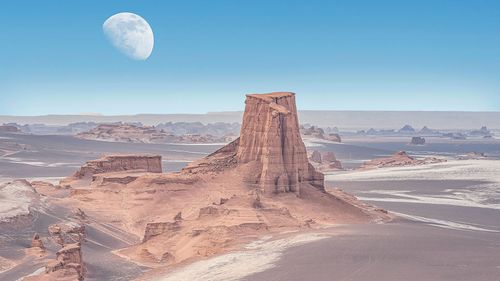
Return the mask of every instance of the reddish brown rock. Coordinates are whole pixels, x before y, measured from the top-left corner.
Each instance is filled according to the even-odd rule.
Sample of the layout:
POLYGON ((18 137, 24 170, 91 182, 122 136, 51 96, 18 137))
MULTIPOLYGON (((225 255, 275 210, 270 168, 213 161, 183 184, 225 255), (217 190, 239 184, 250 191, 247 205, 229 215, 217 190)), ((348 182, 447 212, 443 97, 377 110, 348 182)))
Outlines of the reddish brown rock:
POLYGON ((38 233, 35 233, 31 241, 31 247, 34 248, 45 249, 44 245, 38 233))
POLYGON ((73 244, 69 244, 57 251, 55 260, 50 260, 45 267, 46 276, 37 276, 41 278, 36 278, 33 280, 80 280, 80 281, 84 280, 86 269, 83 260, 81 248, 81 243, 75 243, 73 244))
POLYGON ((61 223, 51 225, 48 227, 48 231, 51 236, 55 241, 57 243, 63 246, 64 245, 70 243, 82 242, 85 238, 85 228, 84 224, 73 222, 67 222, 61 223))
POLYGON ((73 176, 74 178, 79 179, 97 174, 124 171, 138 171, 156 173, 161 173, 162 171, 161 156, 157 155, 108 155, 95 160, 89 161, 78 170, 73 176))
POLYGON ((173 233, 181 229, 181 221, 176 221, 174 222, 161 222, 147 223, 146 226, 144 235, 142 241, 145 242, 156 236, 169 232, 173 233))
POLYGON ((79 280, 83 280, 84 275, 86 270, 83 261, 81 247, 81 243, 75 243, 73 244, 69 244, 59 250, 56 254, 56 259, 61 263, 63 268, 68 269, 74 269, 78 274, 79 280))
POLYGON ((300 135, 298 119, 294 93, 284 92, 277 92, 268 94, 252 94, 247 96, 240 137, 236 158, 239 165, 254 162, 256 166, 253 182, 259 184, 262 190, 267 193, 292 192, 300 193, 300 184, 309 183, 324 191, 323 175, 315 171, 314 167, 308 162, 306 149, 300 135))

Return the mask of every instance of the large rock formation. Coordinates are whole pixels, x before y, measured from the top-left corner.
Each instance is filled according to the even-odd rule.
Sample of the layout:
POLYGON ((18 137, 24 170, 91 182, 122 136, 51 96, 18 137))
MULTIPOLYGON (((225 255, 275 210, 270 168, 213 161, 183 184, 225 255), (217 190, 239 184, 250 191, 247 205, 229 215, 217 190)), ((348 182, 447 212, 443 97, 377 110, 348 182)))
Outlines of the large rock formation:
POLYGON ((299 195, 301 185, 310 184, 324 192, 324 178, 322 173, 317 172, 309 162, 306 149, 301 137, 300 132, 294 93, 284 92, 277 92, 266 94, 251 94, 247 95, 240 137, 231 143, 206 157, 189 165, 182 172, 196 173, 219 172, 235 166, 245 167, 243 177, 247 185, 261 190, 266 193, 294 192, 299 195))
POLYGON ((85 164, 75 173, 73 177, 79 179, 97 174, 113 172, 128 171, 136 171, 156 173, 161 173, 162 169, 161 156, 157 155, 108 155, 95 160, 89 161, 85 164))
POLYGON ((267 94, 253 94, 247 95, 246 104, 236 158, 239 165, 251 162, 256 162, 254 183, 260 184, 262 190, 266 192, 299 192, 301 183, 309 183, 322 190, 324 189, 322 174, 315 171, 314 167, 308 162, 306 149, 300 135, 298 119, 294 93, 284 92, 278 92, 267 94))

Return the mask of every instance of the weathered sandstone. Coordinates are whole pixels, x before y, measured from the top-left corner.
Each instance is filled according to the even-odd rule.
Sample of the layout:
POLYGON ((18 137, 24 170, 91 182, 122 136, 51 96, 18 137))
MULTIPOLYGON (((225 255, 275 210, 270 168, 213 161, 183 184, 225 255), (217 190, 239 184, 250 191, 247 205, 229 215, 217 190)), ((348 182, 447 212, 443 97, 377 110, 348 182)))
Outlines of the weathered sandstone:
MULTIPOLYGON (((337 191, 338 196, 324 189, 323 176, 309 163, 307 153, 300 135, 293 93, 273 93, 260 95, 248 95, 241 134, 239 138, 211 154, 190 164, 179 173, 138 173, 133 170, 93 175, 96 179, 103 175, 100 188, 93 188, 94 182, 74 188, 68 204, 73 208, 80 208, 91 211, 93 221, 100 219, 111 225, 143 237, 141 243, 115 251, 117 255, 150 267, 156 267, 187 262, 199 258, 225 252, 262 235, 342 223, 359 223, 390 220, 390 215, 359 204, 355 199, 337 191), (128 176, 135 179, 130 182, 128 176)), ((326 159, 335 159, 331 154, 326 159)))
POLYGON ((48 227, 48 231, 51 236, 54 240, 54 241, 62 246, 66 244, 81 242, 85 239, 86 234, 85 233, 85 228, 84 224, 73 222, 65 222, 63 223, 53 224, 48 227))
POLYGON ((247 95, 246 104, 236 158, 239 165, 252 162, 257 164, 254 175, 253 183, 259 184, 262 190, 267 193, 294 192, 300 193, 301 184, 310 184, 324 191, 323 175, 315 171, 314 167, 308 162, 306 149, 300 135, 298 119, 294 93, 281 92, 266 94, 255 94, 247 95))
POLYGON ((157 155, 107 155, 95 160, 89 161, 80 168, 73 176, 74 178, 78 179, 104 173, 126 171, 136 171, 156 173, 161 173, 162 169, 161 156, 157 155))
POLYGON ((36 248, 45 249, 44 245, 38 233, 35 233, 31 241, 31 246, 32 248, 36 248))

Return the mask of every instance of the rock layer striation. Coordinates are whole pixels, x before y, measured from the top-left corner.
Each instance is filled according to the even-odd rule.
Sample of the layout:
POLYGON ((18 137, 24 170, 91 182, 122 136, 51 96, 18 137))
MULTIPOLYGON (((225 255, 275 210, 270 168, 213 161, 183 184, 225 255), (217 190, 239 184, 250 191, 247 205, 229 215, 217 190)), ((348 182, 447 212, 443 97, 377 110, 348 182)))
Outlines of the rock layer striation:
POLYGON ((323 175, 315 171, 314 167, 309 163, 305 146, 300 135, 299 125, 294 93, 286 92, 276 92, 267 94, 253 94, 247 95, 245 109, 236 157, 238 164, 255 163, 253 183, 260 185, 261 189, 267 193, 292 192, 300 193, 301 184, 308 183, 324 191, 323 175))

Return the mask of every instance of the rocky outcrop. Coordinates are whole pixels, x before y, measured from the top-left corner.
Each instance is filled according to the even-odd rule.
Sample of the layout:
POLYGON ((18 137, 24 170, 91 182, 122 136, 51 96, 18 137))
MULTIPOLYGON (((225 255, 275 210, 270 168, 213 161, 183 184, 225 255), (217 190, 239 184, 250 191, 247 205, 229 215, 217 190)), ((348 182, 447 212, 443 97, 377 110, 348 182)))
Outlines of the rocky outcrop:
MULTIPOLYGON (((81 243, 75 243, 73 244, 69 244, 65 246, 56 253, 56 260, 53 260, 48 263, 45 268, 45 273, 48 274, 53 275, 54 277, 62 275, 68 277, 74 276, 77 280, 84 280, 84 277, 86 270, 85 266, 83 262, 81 247, 81 243)), ((70 278, 65 280, 71 280, 70 278)))
POLYGON ((314 126, 313 126, 306 128, 302 126, 300 128, 301 135, 308 136, 315 138, 332 141, 335 142, 341 142, 341 138, 339 134, 338 133, 334 133, 326 134, 324 130, 321 128, 314 126))
POLYGON ((166 137, 165 134, 160 133, 155 130, 154 127, 138 126, 139 125, 118 123, 116 124, 101 124, 94 128, 86 132, 78 133, 75 137, 83 139, 96 140, 111 141, 120 142, 143 143, 153 143, 166 137))
POLYGON ((44 245, 38 233, 35 233, 31 241, 31 247, 34 248, 45 249, 44 245))
POLYGON ((162 169, 161 156, 157 155, 108 155, 95 160, 89 161, 80 168, 73 176, 74 178, 79 179, 92 176, 96 174, 126 171, 137 171, 155 173, 161 173, 162 169))
POLYGON ((0 132, 2 132, 15 133, 20 132, 19 128, 15 126, 11 125, 0 125, 0 132))
POLYGON ((151 239, 151 238, 167 232, 175 232, 179 230, 181 226, 181 221, 177 220, 173 222, 161 222, 147 223, 146 226, 144 235, 142 241, 145 242, 151 239))
POLYGON ((399 128, 398 133, 403 134, 414 134, 416 132, 414 128, 410 125, 407 125, 403 126, 400 130, 399 128))
POLYGON ((259 184, 263 191, 272 193, 287 192, 300 192, 300 185, 305 182, 324 190, 323 175, 315 171, 314 167, 308 162, 306 149, 300 135, 298 119, 294 93, 280 92, 267 94, 253 94, 247 95, 238 149, 236 156, 238 164, 243 164, 253 162, 257 164, 254 174, 254 183, 259 184))
POLYGON ((410 144, 415 145, 424 145, 426 141, 425 138, 421 137, 412 137, 410 144))
POLYGON ((311 155, 309 158, 313 164, 316 169, 322 172, 325 172, 337 170, 342 170, 343 168, 341 163, 338 159, 337 161, 335 154, 332 152, 328 152, 324 154, 316 150, 311 153, 311 155))
POLYGON ((85 228, 84 224, 73 222, 66 222, 64 223, 53 224, 48 227, 48 231, 51 236, 54 240, 54 241, 62 246, 66 244, 83 242, 86 236, 85 232, 85 228))
POLYGON ((148 126, 144 126, 132 124, 115 123, 117 124, 101 124, 89 131, 78 133, 75 137, 82 139, 106 141, 134 143, 212 143, 225 142, 226 138, 224 137, 217 137, 210 134, 205 134, 187 133, 180 135, 176 135, 166 132, 162 129, 148 126))
POLYGON ((23 179, 24 180, 16 180, 2 184, 0 184, 0 222, 13 222, 23 218, 29 217, 37 210, 43 207, 44 203, 40 195, 29 182, 23 179))
POLYGON ((431 157, 424 158, 422 159, 418 159, 408 155, 405 151, 400 151, 388 157, 378 158, 366 162, 359 168, 364 169, 382 168, 389 167, 412 166, 444 162, 447 160, 431 157))
POLYGON ((309 158, 312 162, 317 163, 322 163, 322 156, 320 152, 316 150, 315 151, 314 150, 309 158))

